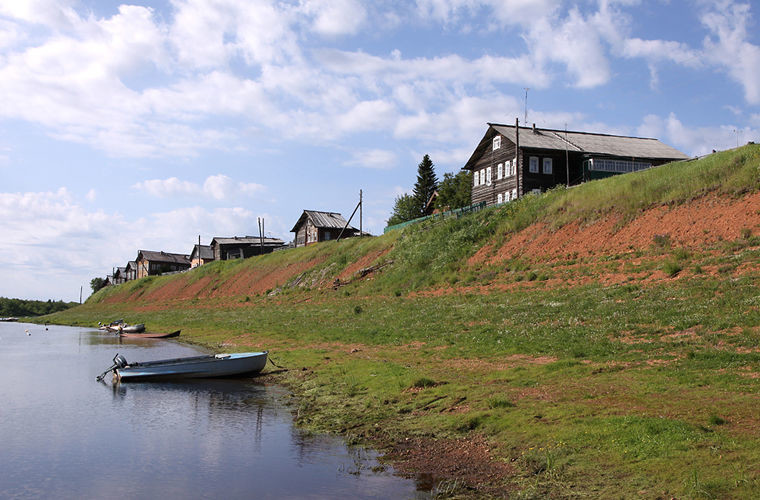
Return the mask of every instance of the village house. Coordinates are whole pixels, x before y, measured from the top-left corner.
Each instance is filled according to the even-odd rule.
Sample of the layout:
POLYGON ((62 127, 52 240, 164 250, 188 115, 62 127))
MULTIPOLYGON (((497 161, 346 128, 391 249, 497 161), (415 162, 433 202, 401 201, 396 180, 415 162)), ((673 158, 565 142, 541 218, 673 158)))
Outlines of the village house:
POLYGON ((285 243, 281 239, 268 237, 249 236, 239 237, 217 237, 213 238, 210 246, 213 253, 213 260, 225 260, 241 258, 247 258, 252 256, 270 253, 275 250, 284 247, 285 243))
POLYGON ((529 193, 539 193, 558 185, 572 186, 586 181, 623 173, 638 171, 669 162, 688 159, 687 155, 655 139, 619 136, 593 133, 547 129, 532 127, 521 127, 517 122, 514 126, 489 123, 487 131, 463 169, 473 173, 471 204, 484 202, 489 205, 511 201, 529 193))
POLYGON ((195 244, 190 255, 191 269, 205 264, 214 260, 214 253, 213 249, 211 245, 205 245, 195 244))
POLYGON ((342 238, 357 236, 360 234, 359 230, 349 225, 347 227, 347 222, 340 213, 304 210, 302 214, 294 226, 290 231, 295 233, 294 243, 296 247, 305 246, 314 243, 337 239, 343 230, 342 238))
POLYGON ((126 267, 117 267, 112 274, 112 284, 121 284, 127 281, 126 278, 126 267))
POLYGON ((190 268, 190 263, 189 256, 182 254, 171 253, 160 251, 155 251, 139 250, 136 261, 137 272, 136 276, 138 279, 147 276, 158 275, 186 270, 190 268))
POLYGON ((125 280, 128 281, 135 280, 137 277, 137 263, 134 261, 129 261, 125 269, 125 280))

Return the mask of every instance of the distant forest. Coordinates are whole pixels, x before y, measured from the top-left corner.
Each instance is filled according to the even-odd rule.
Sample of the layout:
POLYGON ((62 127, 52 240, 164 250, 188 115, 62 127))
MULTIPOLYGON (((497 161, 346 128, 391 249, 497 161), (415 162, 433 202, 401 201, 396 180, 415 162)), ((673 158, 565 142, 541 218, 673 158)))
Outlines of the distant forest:
POLYGON ((0 317, 24 317, 39 316, 60 311, 79 305, 78 302, 48 301, 29 300, 15 299, 0 297, 0 317))

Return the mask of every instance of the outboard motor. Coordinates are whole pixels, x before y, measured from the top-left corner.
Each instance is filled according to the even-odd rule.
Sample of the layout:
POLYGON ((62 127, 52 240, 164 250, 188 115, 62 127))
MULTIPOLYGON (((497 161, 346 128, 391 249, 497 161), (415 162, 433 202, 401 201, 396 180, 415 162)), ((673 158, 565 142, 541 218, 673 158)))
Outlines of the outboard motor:
POLYGON ((128 363, 125 357, 117 353, 113 359, 113 365, 96 378, 97 381, 102 381, 105 375, 109 372, 126 367, 128 363))

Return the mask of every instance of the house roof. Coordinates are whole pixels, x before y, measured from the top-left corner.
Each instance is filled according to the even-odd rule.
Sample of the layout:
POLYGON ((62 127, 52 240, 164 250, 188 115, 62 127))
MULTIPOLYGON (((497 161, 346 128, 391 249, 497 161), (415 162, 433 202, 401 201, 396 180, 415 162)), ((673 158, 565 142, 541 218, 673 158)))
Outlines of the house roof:
MULTIPOLYGON (((567 151, 592 155, 600 155, 633 158, 669 160, 684 160, 689 158, 687 155, 653 138, 643 138, 594 133, 523 127, 519 127, 519 144, 521 149, 525 148, 567 151)), ((492 137, 497 132, 505 137, 513 143, 517 142, 516 126, 490 123, 489 128, 475 151, 463 168, 470 170, 481 155, 484 147, 490 146, 492 137)))
MULTIPOLYGON (((216 244, 221 245, 227 245, 240 244, 244 245, 248 244, 253 245, 261 245, 261 238, 257 236, 248 236, 240 237, 234 236, 236 237, 215 237, 212 239, 211 246, 216 244)), ((284 244, 283 240, 278 238, 264 237, 262 242, 266 246, 275 246, 284 244)))
POLYGON ((136 261, 129 261, 125 269, 128 270, 133 269, 131 270, 136 270, 137 268, 137 266, 136 261))
POLYGON ((211 245, 201 245, 195 244, 192 251, 190 255, 190 259, 197 258, 198 254, 200 259, 208 260, 209 259, 213 260, 214 256, 213 250, 211 245))
MULTIPOLYGON (((302 214, 290 232, 296 232, 298 227, 308 218, 316 228, 333 228, 342 229, 346 226, 347 222, 340 213, 308 210, 304 210, 302 214)), ((349 225, 346 229, 356 231, 357 229, 349 225)))
POLYGON ((142 255, 143 259, 153 262, 160 262, 178 264, 190 266, 190 262, 188 256, 184 254, 171 253, 160 251, 154 251, 138 250, 138 261, 142 255))

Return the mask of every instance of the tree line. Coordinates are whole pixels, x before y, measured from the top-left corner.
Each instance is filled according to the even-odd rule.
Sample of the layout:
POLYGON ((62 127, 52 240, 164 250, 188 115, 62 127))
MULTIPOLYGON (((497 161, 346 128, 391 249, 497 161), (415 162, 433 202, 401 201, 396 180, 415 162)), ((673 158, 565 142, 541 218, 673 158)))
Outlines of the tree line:
POLYGON ((411 194, 406 194, 396 197, 391 216, 386 223, 390 226, 432 214, 435 210, 442 211, 452 210, 471 205, 471 191, 472 187, 471 174, 466 171, 461 171, 456 174, 445 173, 443 179, 440 183, 435 172, 434 164, 426 153, 417 168, 417 179, 411 194))
POLYGON ((53 300, 42 301, 0 297, 0 317, 25 317, 40 316, 68 309, 79 304, 75 302, 51 301, 53 300))

